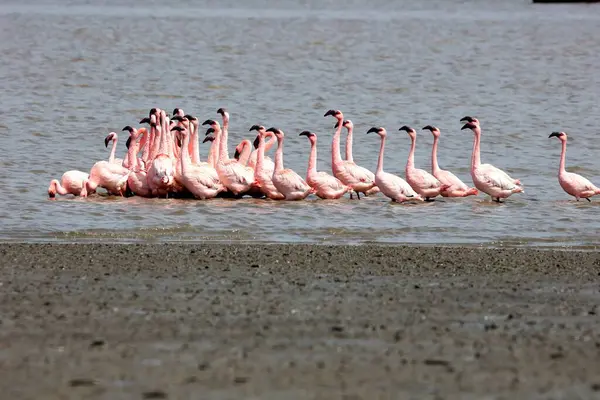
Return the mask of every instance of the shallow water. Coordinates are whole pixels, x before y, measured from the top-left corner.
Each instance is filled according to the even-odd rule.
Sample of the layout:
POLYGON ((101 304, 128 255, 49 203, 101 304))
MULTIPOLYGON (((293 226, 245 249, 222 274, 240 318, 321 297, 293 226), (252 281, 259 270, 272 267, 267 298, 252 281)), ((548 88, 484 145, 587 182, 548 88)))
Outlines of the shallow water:
MULTIPOLYGON (((526 1, 355 1, 345 2, 252 0, 243 4, 229 1, 177 2, 164 6, 159 2, 71 2, 67 4, 39 0, 0 5, 0 101, 4 113, 0 120, 1 172, 0 241, 246 241, 356 243, 360 242, 560 246, 567 245, 593 247, 598 244, 598 203, 575 202, 560 189, 556 177, 561 144, 547 135, 558 129, 570 133, 567 166, 600 185, 600 173, 597 106, 600 102, 600 5, 534 5, 526 1), (254 123, 281 127, 286 133, 285 164, 304 175, 308 156, 308 141, 297 133, 308 128, 319 134, 319 169, 330 170, 330 142, 335 120, 322 117, 327 108, 340 108, 355 123, 354 158, 358 164, 375 170, 379 144, 377 136, 363 134, 373 125, 384 126, 391 132, 387 147, 385 169, 402 175, 410 143, 406 133, 396 131, 404 123, 418 128, 431 123, 442 129, 438 162, 470 184, 469 166, 472 137, 470 131, 460 131, 462 115, 475 115, 483 122, 482 160, 504 169, 524 183, 526 194, 512 196, 504 205, 492 204, 487 197, 443 200, 421 205, 394 205, 381 195, 360 200, 279 202, 252 199, 200 201, 106 197, 47 199, 48 182, 70 169, 89 170, 94 162, 109 156, 102 142, 107 133, 137 122, 153 105, 169 110, 179 106, 202 119, 218 117, 215 109, 226 106, 231 113, 230 153, 254 123)), ((432 135, 423 132, 418 138, 416 164, 429 170, 432 135)), ((122 157, 125 150, 122 134, 117 155, 122 157)))

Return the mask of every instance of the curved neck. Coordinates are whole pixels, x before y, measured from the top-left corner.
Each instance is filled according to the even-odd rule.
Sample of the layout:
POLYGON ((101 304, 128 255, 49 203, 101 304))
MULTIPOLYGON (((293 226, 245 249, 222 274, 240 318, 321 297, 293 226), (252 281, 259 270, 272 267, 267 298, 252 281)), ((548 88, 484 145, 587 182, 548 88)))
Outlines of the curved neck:
POLYGON ((115 134, 115 138, 114 136, 111 152, 109 158, 109 162, 112 163, 114 162, 116 150, 118 139, 118 138, 115 134))
POLYGON ((199 147, 199 142, 198 131, 196 126, 194 123, 190 122, 190 128, 192 133, 191 144, 191 148, 187 149, 190 151, 191 155, 191 160, 193 164, 199 164, 200 162, 199 147))
POLYGON ((316 140, 311 139, 310 142, 311 147, 308 165, 307 170, 307 177, 311 175, 312 174, 316 174, 317 172, 316 164, 317 162, 317 151, 316 140))
POLYGON ((414 139, 411 135, 411 146, 406 166, 406 170, 414 169, 414 154, 416 146, 416 136, 414 139))
POLYGON ((348 131, 346 143, 346 160, 352 162, 353 162, 352 148, 353 144, 353 128, 349 128, 348 131))
POLYGON ((382 136, 381 139, 380 149, 377 167, 377 173, 382 172, 383 172, 383 168, 384 152, 386 136, 382 136))
POLYGON ((181 149, 181 155, 180 159, 181 165, 181 170, 182 174, 185 174, 191 162, 189 151, 190 138, 190 134, 189 131, 184 135, 183 139, 183 143, 181 149))
POLYGON ((340 138, 342 127, 341 120, 334 134, 332 142, 332 164, 334 165, 339 163, 342 162, 340 150, 340 138))
POLYGON ((480 157, 480 137, 481 133, 480 128, 475 128, 474 131, 474 138, 472 156, 471 165, 472 169, 477 168, 481 164, 480 157))
POLYGON ((278 145, 275 158, 275 166, 274 171, 279 171, 283 170, 283 137, 279 138, 277 138, 278 142, 278 145))
POLYGON ((129 162, 129 170, 133 171, 137 169, 137 154, 139 146, 138 138, 131 137, 130 144, 129 148, 127 152, 127 158, 129 162))
POLYGON ((269 140, 265 142, 265 150, 263 151, 267 152, 274 146, 277 141, 276 136, 271 132, 266 133, 269 134, 269 140))
POLYGON ((251 149, 252 145, 249 140, 245 139, 242 142, 242 150, 239 157, 238 162, 242 164, 243 165, 247 165, 249 157, 250 157, 251 149))
POLYGON ((437 151, 439 138, 436 136, 434 136, 431 159, 432 165, 432 172, 434 173, 438 171, 439 171, 439 167, 437 159, 437 151))
POLYGON ((566 172, 565 166, 566 162, 566 147, 567 145, 566 140, 564 141, 562 141, 562 148, 560 161, 559 168, 559 174, 562 174, 566 172))

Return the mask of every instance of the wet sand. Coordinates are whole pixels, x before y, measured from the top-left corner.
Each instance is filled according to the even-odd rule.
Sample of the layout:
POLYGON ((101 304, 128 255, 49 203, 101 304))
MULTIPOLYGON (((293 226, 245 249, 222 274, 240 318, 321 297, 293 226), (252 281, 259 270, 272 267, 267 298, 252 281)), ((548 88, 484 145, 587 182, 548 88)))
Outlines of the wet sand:
POLYGON ((0 389, 6 399, 160 399, 164 398, 241 399, 364 399, 593 398, 600 395, 600 252, 388 246, 355 246, 176 244, 160 245, 43 244, 39 245, 0 244, 0 389))

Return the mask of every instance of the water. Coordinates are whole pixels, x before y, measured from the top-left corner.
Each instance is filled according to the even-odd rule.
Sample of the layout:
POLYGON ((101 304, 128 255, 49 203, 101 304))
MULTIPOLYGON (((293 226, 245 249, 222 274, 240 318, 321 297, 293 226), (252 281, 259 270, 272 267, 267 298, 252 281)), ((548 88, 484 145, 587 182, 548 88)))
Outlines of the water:
MULTIPOLYGON (((534 5, 527 1, 427 1, 355 0, 346 2, 250 0, 246 2, 218 1, 157 2, 73 1, 68 4, 39 0, 0 5, 0 100, 3 110, 0 126, 1 241, 199 241, 468 244, 596 247, 599 203, 575 202, 560 189, 556 178, 561 144, 547 135, 559 129, 570 133, 567 167, 600 184, 598 112, 600 101, 600 7, 596 5, 534 5), (306 128, 319 134, 319 169, 330 171, 330 142, 335 120, 322 117, 326 109, 339 108, 355 123, 354 155, 356 163, 375 170, 379 137, 363 134, 372 126, 386 126, 390 132, 384 169, 402 175, 410 143, 407 134, 396 130, 405 123, 418 128, 431 123, 442 129, 438 162, 470 184, 469 165, 473 133, 460 130, 463 115, 475 115, 483 122, 482 160, 498 166, 524 182, 526 194, 513 196, 501 206, 483 196, 418 205, 394 205, 381 195, 360 200, 281 202, 248 199, 203 201, 102 197, 47 200, 48 182, 70 169, 89 170, 95 161, 109 157, 102 140, 110 132, 136 122, 154 105, 169 110, 178 106, 202 119, 217 118, 216 109, 225 106, 231 111, 230 153, 254 123, 280 127, 286 132, 285 164, 304 175, 308 156, 308 141, 297 134, 306 128)), ((429 169, 432 135, 424 131, 418 138, 416 165, 429 169)), ((123 157, 125 135, 121 135, 118 156, 123 157)))

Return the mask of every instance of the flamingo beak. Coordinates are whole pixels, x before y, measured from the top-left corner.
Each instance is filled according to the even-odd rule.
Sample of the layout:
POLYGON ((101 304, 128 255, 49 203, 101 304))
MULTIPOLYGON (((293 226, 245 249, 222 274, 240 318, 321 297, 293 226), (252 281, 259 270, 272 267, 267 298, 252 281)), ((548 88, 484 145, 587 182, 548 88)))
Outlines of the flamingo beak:
POLYGON ((267 132, 271 132, 276 134, 278 130, 277 128, 273 127, 270 128, 265 131, 267 132))
POLYGON ((211 141, 211 142, 215 140, 214 136, 206 136, 203 141, 203 143, 208 142, 206 141, 211 141))
POLYGON ((174 121, 183 122, 184 118, 178 115, 176 115, 170 120, 174 121))
POLYGON ((473 122, 473 118, 469 116, 467 116, 463 117, 460 121, 461 122, 465 122, 465 121, 469 122, 473 122))
POLYGON ((254 141, 253 144, 253 146, 256 150, 258 148, 260 140, 259 141, 260 135, 257 135, 257 136, 254 141))
POLYGON ((175 126, 171 128, 171 131, 178 131, 180 132, 184 130, 185 129, 179 126, 175 126))
POLYGON ((193 121, 197 119, 198 118, 191 116, 193 115, 187 114, 183 116, 185 117, 184 118, 190 121, 193 121))
POLYGON ((149 117, 147 117, 143 118, 143 119, 139 121, 139 124, 147 123, 149 124, 151 122, 149 117))
POLYGON ((335 125, 334 128, 338 128, 340 124, 339 120, 335 125))
POLYGON ((405 125, 403 126, 398 130, 401 131, 407 131, 405 132, 410 133, 412 129, 409 127, 405 125))
POLYGON ((214 128, 210 127, 212 128, 208 128, 205 134, 205 136, 215 132, 214 128))
POLYGON ((324 115, 324 117, 329 116, 334 116, 335 114, 335 110, 334 110, 331 109, 327 111, 324 115))
POLYGON ((462 126, 461 130, 468 129, 474 129, 476 127, 473 123, 469 122, 462 126))
POLYGON ((131 148, 130 147, 131 141, 131 137, 129 137, 126 142, 125 144, 127 149, 131 148))
POLYGON ((249 130, 249 132, 254 130, 259 131, 260 131, 260 128, 262 128, 258 125, 253 125, 249 130))
POLYGON ((549 138, 555 137, 559 137, 561 136, 560 132, 552 132, 549 136, 549 138))
POLYGON ((367 132, 367 134, 375 132, 376 133, 380 132, 378 131, 380 130, 376 127, 374 127, 370 128, 367 132))
POLYGON ((223 117, 224 115, 227 110, 224 108, 219 108, 217 111, 217 113, 222 115, 223 117))
POLYGON ((422 130, 428 130, 433 132, 434 129, 435 128, 430 125, 428 125, 424 127, 423 126, 422 130))
POLYGON ((110 136, 107 136, 104 141, 105 145, 105 147, 108 147, 108 145, 111 139, 110 140, 110 136))
POLYGON ((234 155, 235 160, 236 159, 239 159, 240 155, 240 153, 238 149, 236 148, 234 155))
POLYGON ((131 126, 127 126, 123 128, 122 131, 129 131, 129 132, 133 131, 133 128, 131 126))
POLYGON ((215 121, 210 119, 206 120, 201 124, 204 125, 215 125, 215 121))
POLYGON ((308 131, 304 131, 300 133, 299 136, 305 136, 309 137, 313 134, 312 133, 308 131))

